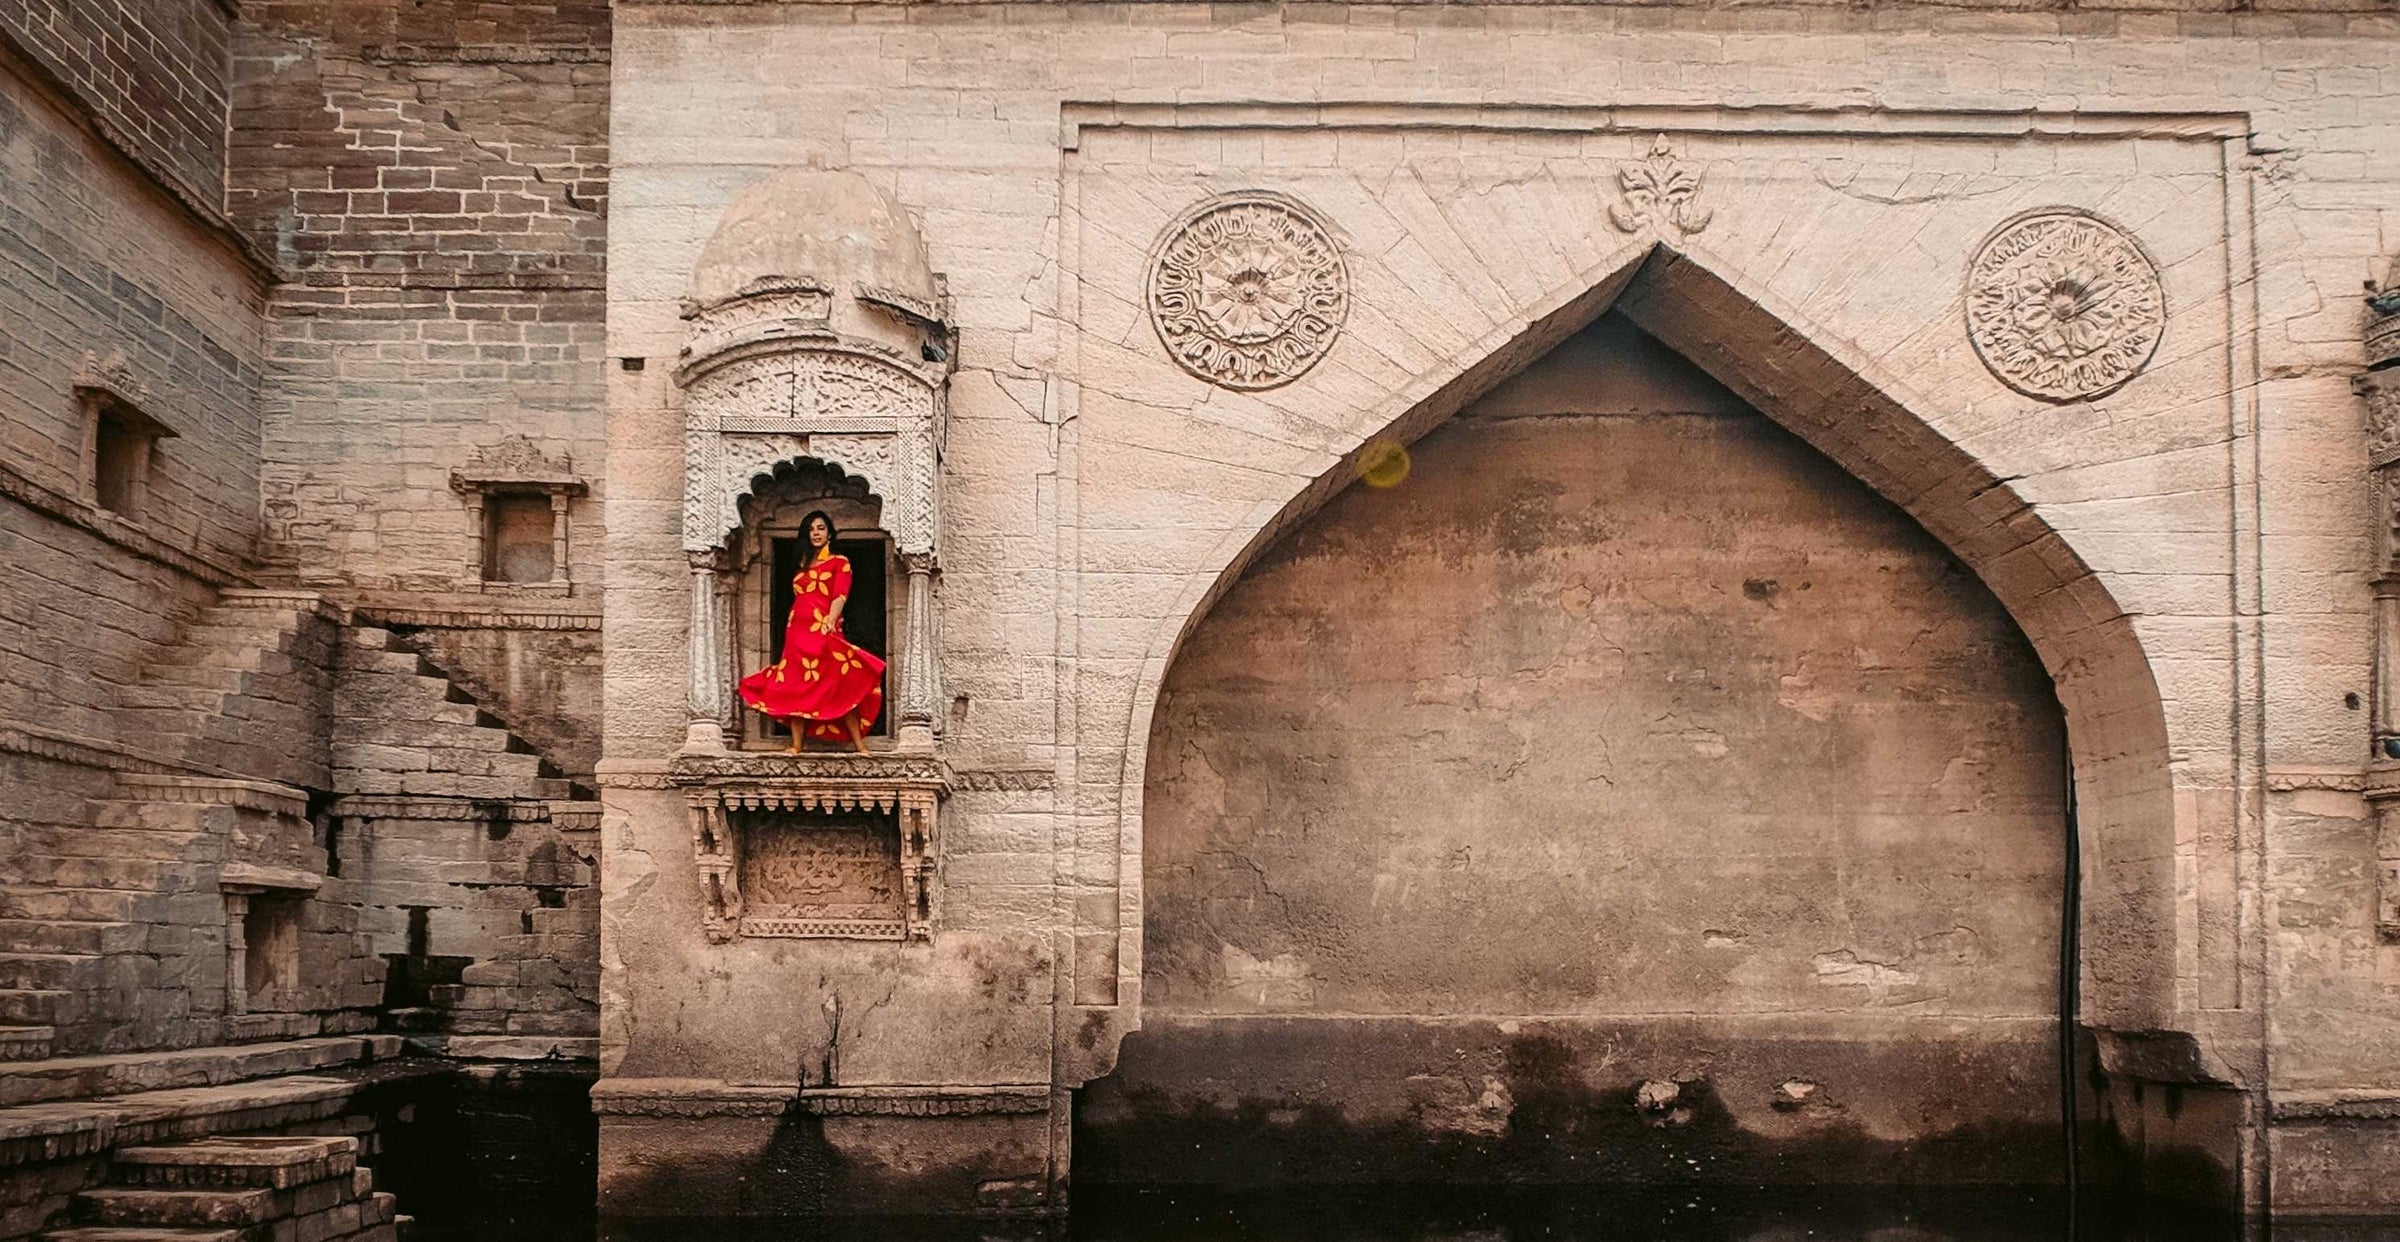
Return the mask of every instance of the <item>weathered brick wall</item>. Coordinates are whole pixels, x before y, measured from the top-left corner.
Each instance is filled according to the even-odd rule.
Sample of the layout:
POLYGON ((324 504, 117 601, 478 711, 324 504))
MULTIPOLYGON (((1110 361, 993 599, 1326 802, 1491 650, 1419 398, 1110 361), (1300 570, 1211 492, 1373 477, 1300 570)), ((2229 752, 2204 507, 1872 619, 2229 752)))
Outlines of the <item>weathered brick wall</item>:
POLYGON ((70 93, 98 130, 140 163, 206 208, 220 206, 224 181, 227 87, 233 4, 228 0, 6 0, 0 3, 0 38, 70 93))
MULTIPOLYGON (((236 45, 230 210, 242 228, 293 277, 272 304, 262 489, 269 577, 323 588, 351 602, 459 614, 519 613, 519 628, 597 610, 604 445, 601 428, 609 26, 607 5, 507 6, 454 2, 399 6, 357 2, 252 4, 236 45), (449 476, 479 449, 521 435, 592 482, 571 512, 567 597, 507 588, 478 589, 469 572, 476 546, 449 476)), ((596 697, 529 694, 489 702, 512 722, 562 712, 590 723, 565 731, 596 737, 596 697)), ((484 687, 523 686, 500 658, 465 669, 484 687)))
POLYGON ((0 473, 16 496, 0 505, 0 555, 10 567, 10 606, 0 618, 0 714, 99 736, 112 687, 130 678, 207 599, 206 577, 238 568, 254 543, 261 294, 256 275, 226 245, 145 186, 142 175, 85 133, 46 90, 0 72, 0 473), (179 433, 153 449, 142 512, 128 522, 93 509, 83 463, 85 415, 73 388, 87 360, 119 360, 144 393, 141 408, 179 433))

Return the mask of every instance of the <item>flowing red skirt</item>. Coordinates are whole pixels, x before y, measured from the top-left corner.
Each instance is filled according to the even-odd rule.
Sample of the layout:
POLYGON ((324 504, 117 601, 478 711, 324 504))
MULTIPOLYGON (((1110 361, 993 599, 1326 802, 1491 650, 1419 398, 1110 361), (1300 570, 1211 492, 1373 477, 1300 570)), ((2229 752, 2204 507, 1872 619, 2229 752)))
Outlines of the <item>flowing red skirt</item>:
POLYGON ((846 597, 851 575, 846 559, 830 556, 813 564, 795 579, 795 599, 787 625, 782 659, 739 682, 739 694, 748 705, 816 738, 845 742, 851 741, 844 719, 855 711, 863 729, 872 725, 882 707, 885 661, 851 644, 827 618, 834 600, 846 597))

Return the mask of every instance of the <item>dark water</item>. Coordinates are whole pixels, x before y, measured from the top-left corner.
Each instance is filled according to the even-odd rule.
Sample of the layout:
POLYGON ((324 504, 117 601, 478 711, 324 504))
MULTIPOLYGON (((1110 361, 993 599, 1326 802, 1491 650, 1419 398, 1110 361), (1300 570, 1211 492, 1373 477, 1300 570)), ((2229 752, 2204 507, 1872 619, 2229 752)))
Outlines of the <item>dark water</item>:
MULTIPOLYGON (((2139 1211, 2068 1202, 2054 1189, 2020 1191, 1779 1188, 1747 1191, 1659 1188, 1600 1192, 1393 1188, 1290 1191, 1235 1196, 1183 1191, 1080 1190, 1066 1221, 944 1221, 888 1219, 794 1222, 602 1222, 603 1242, 2209 1242, 2270 1237, 2262 1228, 2245 1232, 2233 1222, 2192 1218, 2154 1207, 2139 1211)), ((2400 1222, 2276 1226, 2275 1242, 2400 1242, 2400 1222)))

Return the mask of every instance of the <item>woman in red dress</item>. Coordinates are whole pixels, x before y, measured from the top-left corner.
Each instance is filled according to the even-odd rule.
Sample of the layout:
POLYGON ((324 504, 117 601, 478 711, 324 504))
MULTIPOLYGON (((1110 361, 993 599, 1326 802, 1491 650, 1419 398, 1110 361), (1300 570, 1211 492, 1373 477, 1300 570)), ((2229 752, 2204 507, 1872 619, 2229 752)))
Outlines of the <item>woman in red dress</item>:
POLYGON ((841 620, 854 575, 847 559, 833 552, 834 527, 824 511, 811 511, 801 525, 810 561, 794 580, 795 598, 789 614, 781 660, 741 681, 738 690, 746 703, 791 730, 790 754, 801 751, 805 735, 850 744, 865 754, 864 733, 877 717, 882 703, 885 661, 852 645, 841 633, 841 620))

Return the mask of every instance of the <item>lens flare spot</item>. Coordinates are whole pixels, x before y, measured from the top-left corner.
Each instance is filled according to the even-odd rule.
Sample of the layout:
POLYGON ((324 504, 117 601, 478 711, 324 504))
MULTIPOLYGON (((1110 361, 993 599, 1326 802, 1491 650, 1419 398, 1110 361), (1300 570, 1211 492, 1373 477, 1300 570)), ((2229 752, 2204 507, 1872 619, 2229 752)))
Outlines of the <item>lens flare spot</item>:
POLYGON ((1397 442, 1377 439, 1363 448, 1358 459, 1358 469, 1361 480, 1370 487, 1385 489, 1396 486, 1407 478, 1411 468, 1411 458, 1406 448, 1397 442))

